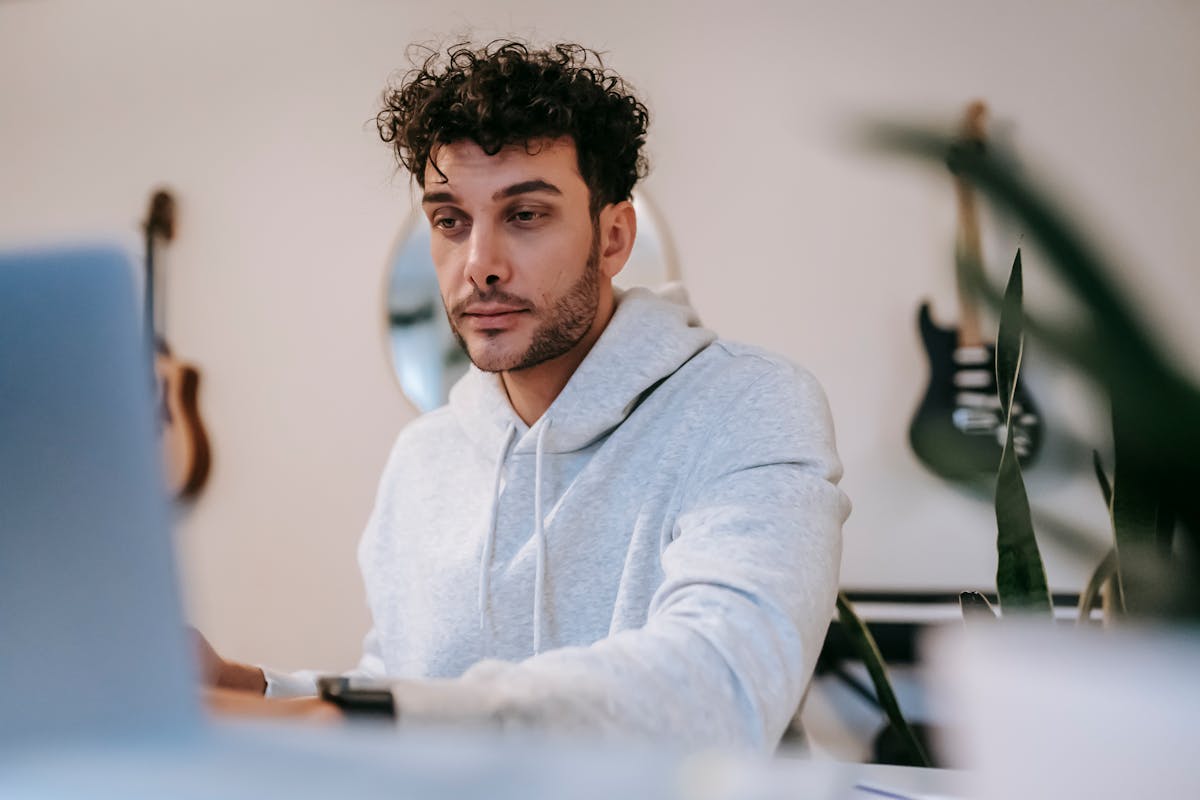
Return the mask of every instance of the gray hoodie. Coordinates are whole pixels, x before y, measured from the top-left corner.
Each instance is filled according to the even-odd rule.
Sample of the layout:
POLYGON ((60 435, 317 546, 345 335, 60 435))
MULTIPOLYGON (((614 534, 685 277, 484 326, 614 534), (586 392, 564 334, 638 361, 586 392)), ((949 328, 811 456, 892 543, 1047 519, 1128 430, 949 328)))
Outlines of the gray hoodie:
MULTIPOLYGON (((801 699, 833 612, 840 555, 840 532, 850 504, 835 484, 840 476, 829 412, 821 389, 809 374, 773 354, 721 340, 701 326, 688 306, 641 288, 619 293, 615 316, 547 412, 530 428, 513 412, 498 376, 473 369, 452 389, 449 404, 408 424, 394 445, 358 555, 374 623, 355 674, 392 680, 401 722, 485 722, 556 730, 654 737, 688 747, 723 746, 774 748, 801 699)), ((268 670, 269 695, 312 693, 313 673, 280 674, 268 670)))

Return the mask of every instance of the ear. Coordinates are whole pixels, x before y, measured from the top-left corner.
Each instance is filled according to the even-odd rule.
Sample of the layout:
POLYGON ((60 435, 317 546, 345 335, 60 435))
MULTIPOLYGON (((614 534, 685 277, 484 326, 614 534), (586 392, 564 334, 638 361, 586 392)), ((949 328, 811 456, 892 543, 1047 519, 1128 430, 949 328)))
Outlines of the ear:
POLYGON ((600 258, 599 267, 602 274, 611 280, 622 270, 627 262, 636 238, 637 226, 636 212, 631 201, 622 201, 606 206, 600 213, 600 258))

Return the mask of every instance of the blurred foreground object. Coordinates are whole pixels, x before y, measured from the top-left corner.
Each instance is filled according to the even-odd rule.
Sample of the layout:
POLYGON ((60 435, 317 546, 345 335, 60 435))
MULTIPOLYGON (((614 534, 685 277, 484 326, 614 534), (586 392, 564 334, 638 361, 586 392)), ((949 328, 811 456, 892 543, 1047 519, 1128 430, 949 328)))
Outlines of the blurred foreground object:
POLYGON ((193 684, 174 586, 171 539, 152 427, 153 412, 129 262, 121 253, 107 248, 0 254, 0 643, 0 687, 0 741, 27 742, 42 737, 57 739, 100 734, 176 735, 190 728, 198 717, 188 700, 193 684))
POLYGON ((972 767, 970 796, 984 800, 1059 800, 1063 799, 1200 798, 1200 772, 1195 763, 1196 740, 1200 737, 1200 693, 1194 676, 1200 671, 1200 635, 1165 630, 1115 631, 1040 626, 992 625, 943 629, 925 647, 927 663, 931 664, 935 698, 956 723, 941 743, 953 763, 972 767))

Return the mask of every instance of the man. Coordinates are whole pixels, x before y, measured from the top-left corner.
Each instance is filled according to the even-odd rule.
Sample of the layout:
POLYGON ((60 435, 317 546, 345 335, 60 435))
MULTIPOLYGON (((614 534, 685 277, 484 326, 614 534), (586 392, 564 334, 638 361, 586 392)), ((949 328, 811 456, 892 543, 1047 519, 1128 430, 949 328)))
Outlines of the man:
MULTIPOLYGON (((846 500, 835 484, 840 474, 826 402, 814 379, 776 356, 718 339, 684 305, 639 288, 620 293, 611 283, 628 259, 638 224, 629 194, 644 170, 645 108, 593 53, 572 44, 535 52, 518 43, 499 43, 477 51, 461 46, 429 59, 386 96, 378 128, 423 190, 422 207, 432 229, 432 255, 450 324, 475 366, 451 391, 450 403, 408 424, 393 447, 359 554, 374 623, 355 674, 390 679, 400 721, 485 722, 577 731, 652 736, 690 746, 774 747, 801 699, 833 610, 846 500)), ((313 673, 286 675, 221 660, 205 645, 207 673, 215 684, 283 697, 314 693, 313 673)))

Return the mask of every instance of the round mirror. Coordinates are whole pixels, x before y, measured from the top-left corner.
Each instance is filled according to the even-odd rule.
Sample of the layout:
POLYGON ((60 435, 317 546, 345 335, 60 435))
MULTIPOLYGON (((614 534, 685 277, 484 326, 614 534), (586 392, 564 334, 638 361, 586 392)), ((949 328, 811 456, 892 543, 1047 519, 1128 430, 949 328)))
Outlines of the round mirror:
MULTIPOLYGON (((450 388, 469 367, 469 361, 452 334, 443 306, 430 253, 430 228, 423 215, 415 211, 398 242, 388 268, 387 319, 392 364, 403 391, 420 411, 425 412, 441 406, 447 401, 450 388)), ((639 230, 629 260, 615 282, 618 286, 657 286, 680 278, 669 238, 657 214, 641 193, 633 196, 639 230)))

